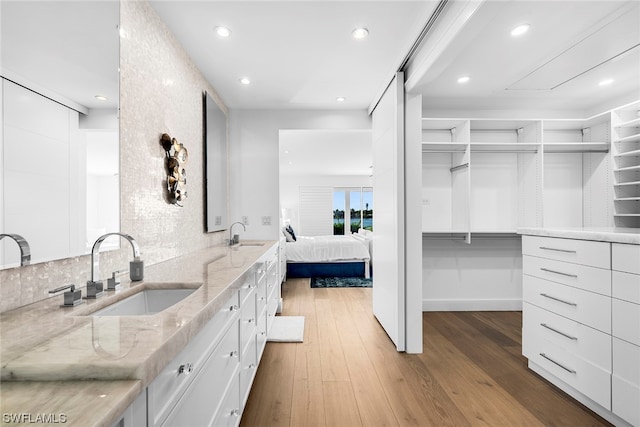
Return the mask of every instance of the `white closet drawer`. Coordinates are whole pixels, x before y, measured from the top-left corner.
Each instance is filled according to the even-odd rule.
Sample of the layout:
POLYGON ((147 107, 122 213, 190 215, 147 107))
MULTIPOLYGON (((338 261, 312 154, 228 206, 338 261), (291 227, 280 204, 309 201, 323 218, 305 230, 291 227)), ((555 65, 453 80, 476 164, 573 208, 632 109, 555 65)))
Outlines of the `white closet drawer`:
POLYGON ((257 371, 258 362, 257 361, 256 337, 254 336, 242 357, 239 377, 240 375, 240 387, 241 407, 244 407, 248 398, 253 380, 257 371))
POLYGON ((637 274, 640 275, 640 245, 613 243, 612 246, 612 269, 614 270, 637 274))
POLYGON ((612 271, 612 297, 638 304, 640 304, 640 275, 616 271, 612 271))
POLYGON ((531 361, 542 367, 558 378, 590 398, 603 407, 609 410, 611 409, 611 371, 603 369, 563 349, 557 345, 537 335, 531 331, 527 331, 523 336, 523 355, 531 361))
POLYGON ((523 254, 591 266, 598 267, 605 269, 611 269, 611 260, 610 243, 602 242, 557 238, 534 236, 523 236, 522 241, 522 246, 523 254))
POLYGON ((267 336, 271 327, 277 310, 278 302, 277 300, 273 299, 268 301, 266 313, 267 323, 267 336))
POLYGON ((613 364, 612 387, 612 411, 617 415, 634 425, 640 426, 640 346, 636 346, 627 342, 614 338, 613 341, 613 364))
POLYGON ((523 273, 526 275, 535 276, 544 279, 609 296, 611 295, 611 271, 599 268, 531 256, 524 255, 523 258, 523 273))
POLYGON ((194 338, 178 354, 158 375, 148 386, 148 413, 149 425, 159 425, 171 410, 171 406, 186 389, 189 384, 203 367, 213 348, 226 330, 228 324, 237 316, 238 306, 238 293, 235 293, 194 338))
POLYGON ((606 370, 611 370, 612 363, 611 358, 611 336, 582 324, 558 315, 528 303, 524 303, 523 312, 523 335, 531 333, 549 341, 566 351, 590 362, 606 370))
POLYGON ((239 290, 240 304, 243 305, 248 297, 253 293, 256 288, 256 283, 255 274, 253 271, 245 275, 242 285, 239 290))
POLYGON ((640 346, 640 305, 635 304, 624 301, 613 299, 612 302, 612 334, 613 336, 627 341, 636 345, 640 346))
POLYGON ((531 276, 523 275, 523 302, 527 302, 601 331, 607 334, 611 334, 611 299, 605 296, 531 276))
POLYGON ((262 354, 267 341, 267 323, 266 306, 258 316, 257 333, 256 332, 257 344, 257 361, 261 360, 262 354))

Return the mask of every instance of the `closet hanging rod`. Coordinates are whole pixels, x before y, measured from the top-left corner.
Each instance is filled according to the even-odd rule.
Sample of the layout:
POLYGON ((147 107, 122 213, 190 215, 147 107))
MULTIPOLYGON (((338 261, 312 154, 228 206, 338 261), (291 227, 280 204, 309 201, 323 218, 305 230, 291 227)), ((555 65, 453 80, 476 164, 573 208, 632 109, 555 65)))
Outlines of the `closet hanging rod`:
POLYGON ((460 169, 467 168, 469 167, 469 163, 464 163, 450 168, 450 172, 453 172, 460 169))
POLYGON ((537 149, 525 150, 515 150, 517 149, 509 150, 474 150, 472 147, 471 152, 474 153, 537 153, 538 151, 537 149))

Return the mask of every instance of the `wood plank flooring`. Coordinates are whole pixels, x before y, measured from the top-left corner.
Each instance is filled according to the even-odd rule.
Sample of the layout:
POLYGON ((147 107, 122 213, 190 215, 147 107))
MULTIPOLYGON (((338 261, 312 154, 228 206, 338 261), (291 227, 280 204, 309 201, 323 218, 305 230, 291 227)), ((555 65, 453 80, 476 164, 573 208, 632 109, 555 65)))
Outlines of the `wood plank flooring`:
POLYGON ((528 369, 521 353, 521 312, 479 312, 423 313, 425 352, 419 355, 398 353, 371 312, 372 288, 310 289, 309 279, 290 279, 283 285, 284 315, 305 315, 304 343, 267 343, 241 423, 245 427, 289 426, 294 427, 319 426, 423 426, 604 426, 608 423, 528 369))

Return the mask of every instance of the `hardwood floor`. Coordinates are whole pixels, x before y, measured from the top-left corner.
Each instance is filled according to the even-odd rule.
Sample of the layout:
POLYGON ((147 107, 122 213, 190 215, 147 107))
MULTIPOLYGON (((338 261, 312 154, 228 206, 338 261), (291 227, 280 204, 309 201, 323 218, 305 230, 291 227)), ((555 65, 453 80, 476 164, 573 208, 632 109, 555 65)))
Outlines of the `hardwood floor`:
POLYGON ((305 315, 304 343, 267 343, 240 426, 329 426, 572 426, 602 426, 608 423, 529 370, 521 353, 521 312, 443 312, 423 314, 425 352, 419 355, 398 353, 371 312, 371 288, 310 289, 308 279, 290 279, 283 285, 284 315, 305 315))

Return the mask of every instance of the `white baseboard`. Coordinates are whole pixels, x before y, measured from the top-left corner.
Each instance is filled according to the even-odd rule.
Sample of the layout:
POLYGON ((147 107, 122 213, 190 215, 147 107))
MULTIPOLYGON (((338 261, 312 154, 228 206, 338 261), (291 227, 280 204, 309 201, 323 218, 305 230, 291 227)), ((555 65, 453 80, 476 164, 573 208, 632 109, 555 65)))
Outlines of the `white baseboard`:
POLYGON ((422 300, 422 312, 437 311, 522 311, 522 299, 489 299, 485 300, 477 299, 470 299, 466 300, 422 300))

